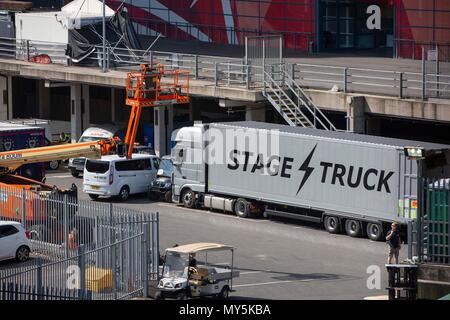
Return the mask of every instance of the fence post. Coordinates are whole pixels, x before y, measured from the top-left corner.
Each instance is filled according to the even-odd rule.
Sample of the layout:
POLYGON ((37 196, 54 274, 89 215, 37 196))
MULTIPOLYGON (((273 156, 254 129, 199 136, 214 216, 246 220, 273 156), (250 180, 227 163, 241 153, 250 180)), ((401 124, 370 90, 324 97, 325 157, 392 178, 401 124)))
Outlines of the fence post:
POLYGON ((36 278, 37 300, 43 300, 42 298, 43 292, 42 273, 42 262, 41 258, 38 258, 38 264, 36 270, 36 278))
POLYGON ((112 288, 114 296, 114 300, 117 300, 116 271, 116 252, 114 232, 114 224, 113 207, 112 203, 109 203, 110 233, 110 243, 111 257, 110 261, 112 274, 112 288))
POLYGON ((250 87, 250 70, 249 65, 246 65, 246 85, 247 91, 250 87))
POLYGON ((63 200, 63 213, 64 233, 64 250, 65 258, 68 258, 69 254, 68 248, 69 250, 68 241, 69 230, 68 213, 68 198, 67 194, 65 194, 63 200))
POLYGON ((408 248, 408 259, 412 259, 413 254, 412 252, 413 240, 412 242, 413 235, 412 237, 413 231, 413 222, 412 220, 408 220, 407 226, 407 230, 408 248))
POLYGON ((86 277, 85 273, 86 269, 85 256, 85 248, 83 244, 81 244, 78 249, 78 267, 80 271, 79 284, 79 288, 78 292, 79 294, 79 299, 83 300, 84 299, 86 298, 86 293, 85 295, 86 287, 86 277))
POLYGON ((292 63, 291 68, 291 77, 293 81, 294 84, 295 82, 295 63, 292 63))
POLYGON ((214 81, 216 88, 218 85, 218 64, 216 60, 214 63, 214 81))
POLYGON ((403 81, 404 73, 402 72, 400 72, 399 77, 399 98, 402 99, 403 97, 403 81))
POLYGON ((26 49, 27 61, 31 60, 30 59, 30 40, 26 40, 26 49))
POLYGON ((23 227, 26 229, 26 192, 25 188, 22 188, 22 217, 21 215, 22 222, 21 222, 23 227))
POLYGON ((150 64, 152 67, 153 63, 153 52, 151 51, 149 51, 149 56, 150 64))
POLYGON ((422 100, 425 100, 426 96, 426 66, 425 53, 425 49, 422 45, 422 100))
POLYGON ((198 67, 198 55, 195 55, 195 75, 194 73, 195 79, 198 79, 199 72, 198 67))
POLYGON ((344 68, 343 79, 344 86, 343 90, 345 94, 346 93, 348 89, 348 80, 347 82, 348 74, 348 68, 346 67, 344 68))
MULTIPOLYGON (((142 251, 141 255, 142 259, 142 265, 141 269, 142 271, 143 293, 144 298, 148 298, 148 223, 143 223, 142 247, 142 251)), ((153 263, 155 263, 156 262, 154 260, 153 263)), ((157 261, 156 261, 157 264, 159 262, 157 261)))

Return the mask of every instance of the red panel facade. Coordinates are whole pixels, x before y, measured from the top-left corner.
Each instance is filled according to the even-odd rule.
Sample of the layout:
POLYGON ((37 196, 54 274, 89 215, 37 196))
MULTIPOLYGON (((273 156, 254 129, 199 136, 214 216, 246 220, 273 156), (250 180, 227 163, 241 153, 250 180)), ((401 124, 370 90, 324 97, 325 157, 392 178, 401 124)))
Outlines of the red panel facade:
MULTIPOLYGON (((226 44, 243 44, 246 36, 268 34, 283 34, 285 47, 304 51, 311 49, 310 44, 319 49, 325 46, 315 43, 323 41, 324 35, 316 36, 317 32, 328 32, 328 36, 336 38, 334 48, 366 46, 371 43, 370 32, 361 31, 361 26, 365 28, 366 6, 376 4, 382 6, 383 24, 392 24, 382 36, 388 39, 392 33, 394 47, 398 56, 409 58, 420 58, 421 46, 425 45, 429 48, 439 43, 441 58, 449 60, 450 54, 450 0, 280 0, 126 0, 125 4, 135 22, 138 33, 146 35, 162 34, 173 39, 202 41, 226 44), (347 24, 331 34, 323 26, 324 22, 323 11, 315 11, 324 6, 328 6, 327 26, 347 24), (332 11, 344 12, 348 16, 333 21, 332 11), (354 39, 347 38, 354 32, 354 39), (356 16, 349 18, 350 11, 356 16), (355 26, 353 31, 351 26, 354 20, 355 26), (346 6, 344 11, 341 6, 346 6), (337 9, 331 7, 336 5, 337 9)), ((117 0, 106 0, 112 8, 117 8, 122 2, 117 0)), ((374 47, 387 45, 393 41, 381 42, 374 39, 374 47)), ((376 34, 373 39, 379 38, 381 34, 376 34)))

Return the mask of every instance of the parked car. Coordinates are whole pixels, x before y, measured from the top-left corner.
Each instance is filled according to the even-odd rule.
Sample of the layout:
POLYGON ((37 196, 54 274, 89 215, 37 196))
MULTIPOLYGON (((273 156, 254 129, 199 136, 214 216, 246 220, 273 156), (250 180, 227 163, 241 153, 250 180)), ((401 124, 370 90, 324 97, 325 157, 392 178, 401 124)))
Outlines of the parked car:
POLYGON ((152 183, 149 192, 149 198, 152 200, 158 200, 163 199, 167 202, 172 202, 172 180, 173 170, 174 170, 172 161, 170 156, 165 156, 161 158, 161 159, 157 173, 157 177, 152 183))
POLYGON ((116 196, 122 201, 126 201, 130 194, 144 193, 148 192, 152 181, 156 178, 156 174, 159 167, 159 158, 155 156, 143 154, 134 154, 132 159, 123 158, 116 155, 110 155, 104 156, 99 160, 87 159, 83 175, 83 191, 88 194, 90 198, 94 200, 101 196, 113 197, 116 196))
MULTIPOLYGON (((84 131, 82 135, 78 141, 80 143, 84 142, 95 141, 112 138, 114 134, 112 129, 107 130, 102 128, 94 127, 90 127, 84 131)), ((83 172, 86 161, 86 158, 82 157, 73 158, 69 159, 68 168, 71 172, 72 176, 77 178, 83 172)))
POLYGON ((15 259, 19 262, 24 262, 28 260, 31 251, 31 247, 30 234, 22 227, 21 223, 13 221, 0 221, 0 261, 2 260, 15 259))

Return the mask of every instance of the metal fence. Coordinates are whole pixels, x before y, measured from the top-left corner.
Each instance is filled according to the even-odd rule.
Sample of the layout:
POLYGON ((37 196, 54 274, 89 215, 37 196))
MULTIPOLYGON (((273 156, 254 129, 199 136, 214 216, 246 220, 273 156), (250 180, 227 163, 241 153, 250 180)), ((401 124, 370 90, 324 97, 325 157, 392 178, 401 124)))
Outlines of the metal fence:
POLYGON ((450 208, 449 204, 450 198, 450 179, 432 180, 434 179, 422 179, 421 183, 422 187, 419 196, 419 214, 417 220, 409 223, 409 235, 410 239, 408 249, 408 255, 411 257, 416 256, 419 262, 423 262, 439 264, 450 264, 450 208))
MULTIPOLYGON (((355 68, 309 64, 285 63, 285 68, 291 73, 291 77, 304 88, 341 91, 340 92, 366 93, 403 98, 417 98, 421 99, 434 98, 450 98, 450 75, 427 73, 402 72, 390 70, 380 70, 365 68, 355 68)), ((262 66, 246 63, 245 58, 234 58, 145 50, 131 50, 111 47, 107 47, 107 59, 109 67, 113 67, 129 69, 141 63, 158 63, 163 65, 167 68, 188 70, 194 79, 204 80, 216 86, 243 88, 255 90, 263 90, 264 82, 262 78, 262 66)), ((5 38, 0 38, 0 57, 10 59, 28 60, 38 54, 48 54, 54 63, 72 64, 62 48, 67 48, 68 44, 61 44, 5 38)), ((85 58, 89 65, 95 65, 101 68, 103 53, 101 46, 94 46, 95 54, 85 58)))
POLYGON ((123 299, 139 295, 147 295, 147 284, 149 280, 156 280, 158 273, 159 249, 159 213, 150 213, 113 206, 112 204, 81 200, 65 195, 3 187, 0 191, 0 220, 18 220, 31 234, 32 255, 27 263, 0 270, 0 299, 14 299, 18 297, 26 299, 123 299))

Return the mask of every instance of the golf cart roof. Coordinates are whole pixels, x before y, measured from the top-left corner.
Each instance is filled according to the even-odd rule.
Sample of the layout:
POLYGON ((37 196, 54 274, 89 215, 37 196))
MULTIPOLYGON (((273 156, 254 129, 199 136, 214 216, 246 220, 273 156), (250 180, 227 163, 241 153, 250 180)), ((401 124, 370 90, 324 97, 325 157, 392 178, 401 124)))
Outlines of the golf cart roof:
POLYGON ((192 243, 194 244, 189 244, 171 248, 166 249, 166 251, 171 252, 183 253, 188 254, 195 253, 203 251, 213 251, 232 250, 233 248, 232 246, 222 245, 224 244, 210 243, 192 243))

